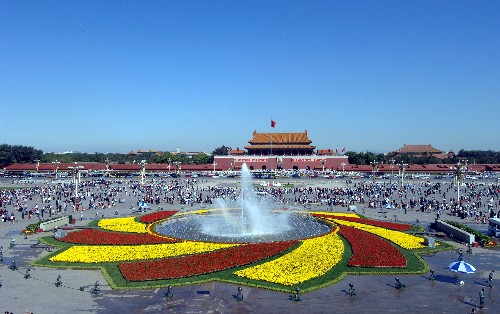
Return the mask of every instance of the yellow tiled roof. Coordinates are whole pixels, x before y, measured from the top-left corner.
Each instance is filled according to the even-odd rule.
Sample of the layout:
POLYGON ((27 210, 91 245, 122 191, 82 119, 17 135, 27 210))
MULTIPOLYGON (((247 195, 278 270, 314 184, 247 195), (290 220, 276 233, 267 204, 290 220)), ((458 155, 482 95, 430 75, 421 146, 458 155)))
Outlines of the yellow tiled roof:
POLYGON ((409 145, 405 144, 403 147, 398 150, 395 151, 395 153, 442 153, 444 152, 433 147, 429 144, 430 145, 409 145))
POLYGON ((257 133, 255 130, 253 134, 253 139, 248 142, 253 145, 256 144, 268 144, 273 143, 273 148, 275 143, 278 144, 309 144, 313 142, 308 139, 308 135, 306 131, 299 133, 290 133, 292 132, 284 133, 257 133))
POLYGON ((272 145, 266 144, 260 144, 248 146, 244 147, 248 150, 249 149, 271 149, 269 148, 276 149, 305 149, 309 150, 311 149, 315 149, 315 146, 307 145, 300 145, 294 144, 296 145, 282 144, 276 144, 275 146, 274 141, 272 145))

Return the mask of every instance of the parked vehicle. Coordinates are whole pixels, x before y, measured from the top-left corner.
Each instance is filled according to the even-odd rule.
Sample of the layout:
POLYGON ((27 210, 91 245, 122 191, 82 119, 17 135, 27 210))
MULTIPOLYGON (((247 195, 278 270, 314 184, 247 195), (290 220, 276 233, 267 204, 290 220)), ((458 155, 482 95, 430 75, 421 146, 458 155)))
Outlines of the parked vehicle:
POLYGON ((489 225, 488 230, 490 233, 491 234, 496 237, 500 237, 500 219, 498 218, 490 218, 489 221, 489 225))

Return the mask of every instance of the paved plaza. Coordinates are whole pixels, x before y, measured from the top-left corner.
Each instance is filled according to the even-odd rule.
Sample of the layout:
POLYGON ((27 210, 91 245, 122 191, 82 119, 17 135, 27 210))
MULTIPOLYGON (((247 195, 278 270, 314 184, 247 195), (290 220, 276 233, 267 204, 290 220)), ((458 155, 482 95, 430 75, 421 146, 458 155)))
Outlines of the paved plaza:
MULTIPOLYGON (((452 272, 446 267, 458 258, 457 250, 466 246, 447 240, 457 249, 421 256, 435 272, 436 280, 430 281, 427 274, 398 276, 405 285, 405 289, 395 289, 395 275, 380 275, 348 276, 338 283, 304 294, 301 302, 291 301, 292 291, 285 293, 242 286, 244 301, 236 301, 238 285, 215 282, 173 288, 173 299, 164 299, 166 288, 128 291, 112 290, 99 270, 32 267, 30 262, 48 253, 45 249, 30 247, 37 242, 37 237, 50 235, 47 233, 31 235, 25 239, 19 232, 36 219, 27 220, 18 219, 16 223, 0 222, 0 244, 3 248, 3 263, 0 268, 1 289, 0 312, 27 313, 156 313, 164 312, 179 313, 394 313, 469 313, 475 308, 477 313, 500 313, 500 293, 495 293, 500 287, 500 281, 498 277, 493 280, 494 288, 487 287, 488 274, 494 269, 500 276, 500 249, 473 248, 472 254, 464 254, 464 260, 478 268, 476 273, 458 275, 464 284, 455 284, 452 272), (479 292, 485 287, 485 308, 479 309, 479 292), (89 293, 97 280, 100 284, 101 291, 97 294, 89 293), (352 297, 347 294, 351 282, 358 294, 352 297), (18 270, 12 271, 7 267, 15 260, 18 270), (55 282, 60 274, 62 283, 61 287, 56 287, 55 282), (24 279, 26 268, 30 268, 30 278, 24 279), (9 244, 14 238, 16 246, 9 248, 9 244)), ((435 213, 425 213, 411 209, 405 213, 398 209, 390 209, 385 213, 379 209, 358 207, 358 211, 371 218, 385 220, 394 220, 427 226, 436 218, 435 213)), ((115 217, 116 208, 120 216, 140 215, 132 212, 131 205, 137 203, 137 198, 130 196, 110 210, 91 209, 83 211, 83 220, 80 220, 80 212, 73 213, 77 219, 76 226, 84 226, 96 217, 96 212, 107 217, 115 217)), ((289 180, 297 186, 341 186, 346 183, 341 181, 315 179, 317 180, 289 180)), ((235 185, 237 179, 210 179, 199 185, 235 185)), ((161 204, 164 209, 188 210, 201 208, 201 203, 192 206, 175 204, 171 205, 161 204)), ((487 229, 484 225, 478 225, 444 213, 441 218, 464 222, 479 230, 487 229)), ((307 210, 326 211, 333 210, 325 205, 313 205, 307 210)), ((337 206, 332 209, 337 212, 347 212, 346 207, 337 206)), ((0 187, 9 187, 11 182, 1 182, 0 187)), ((34 206, 37 200, 33 199, 27 206, 34 206)))

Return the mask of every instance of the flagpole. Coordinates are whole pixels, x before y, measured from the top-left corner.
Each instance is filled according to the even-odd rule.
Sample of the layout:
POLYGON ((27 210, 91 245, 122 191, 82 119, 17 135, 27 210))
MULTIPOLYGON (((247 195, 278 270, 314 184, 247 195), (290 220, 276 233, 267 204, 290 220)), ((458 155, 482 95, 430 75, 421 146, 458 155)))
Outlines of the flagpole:
MULTIPOLYGON (((272 160, 272 131, 270 133, 270 155, 269 159, 271 171, 273 169, 272 160)), ((273 125, 274 122, 271 117, 271 128, 275 127, 273 125)))
POLYGON ((270 133, 270 155, 272 155, 272 133, 270 133))
MULTIPOLYGON (((273 168, 272 163, 272 130, 270 133, 270 157, 269 161, 270 161, 271 170, 272 170, 272 166, 273 168)), ((272 119, 271 120, 272 122, 272 119)))
MULTIPOLYGON (((270 154, 272 157, 272 131, 271 129, 270 136, 270 154)), ((271 128, 273 128, 273 121, 271 117, 271 128)))

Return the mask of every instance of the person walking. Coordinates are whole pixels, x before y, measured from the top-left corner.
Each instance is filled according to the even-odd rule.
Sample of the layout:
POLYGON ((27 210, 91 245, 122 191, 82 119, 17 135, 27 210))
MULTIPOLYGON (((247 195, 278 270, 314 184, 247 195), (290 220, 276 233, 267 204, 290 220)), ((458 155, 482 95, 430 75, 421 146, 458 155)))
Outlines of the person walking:
POLYGON ((485 290, 483 287, 482 289, 479 293, 480 304, 479 307, 481 310, 484 306, 485 292, 485 290))
POLYGON ((494 270, 492 270, 489 275, 488 282, 489 284, 488 285, 491 289, 493 286, 492 282, 493 280, 494 270))

